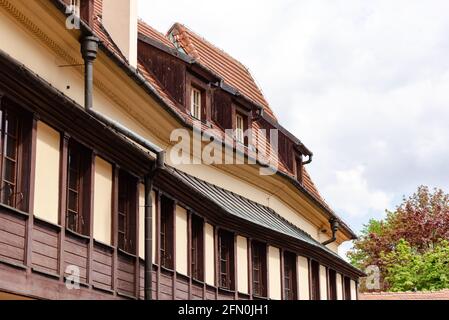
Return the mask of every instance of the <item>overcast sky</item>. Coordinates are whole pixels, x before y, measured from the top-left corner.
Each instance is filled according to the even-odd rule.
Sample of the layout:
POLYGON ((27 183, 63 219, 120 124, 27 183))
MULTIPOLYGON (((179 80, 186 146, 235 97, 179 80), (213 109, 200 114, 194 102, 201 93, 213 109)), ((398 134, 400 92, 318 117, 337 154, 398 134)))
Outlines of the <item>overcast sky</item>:
POLYGON ((250 69, 282 124, 304 142, 315 154, 314 161, 308 168, 324 198, 357 232, 371 218, 383 218, 385 209, 394 209, 404 196, 413 193, 420 184, 442 188, 449 193, 449 0, 381 0, 377 1, 343 0, 232 0, 222 1, 140 0, 139 16, 164 34, 174 22, 181 22, 238 59, 250 69))

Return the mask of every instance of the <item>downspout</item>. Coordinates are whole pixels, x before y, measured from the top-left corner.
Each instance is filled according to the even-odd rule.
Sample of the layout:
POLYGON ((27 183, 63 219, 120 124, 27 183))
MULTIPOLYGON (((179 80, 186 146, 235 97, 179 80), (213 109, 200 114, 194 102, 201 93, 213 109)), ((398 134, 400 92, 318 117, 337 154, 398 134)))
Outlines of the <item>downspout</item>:
POLYGON ((334 218, 331 218, 329 221, 332 231, 332 238, 322 243, 322 245, 326 246, 327 245, 332 243, 336 241, 337 239, 336 235, 339 229, 339 227, 340 225, 338 220, 334 218))
POLYGON ((152 193, 154 175, 158 169, 163 169, 165 162, 165 151, 149 141, 130 130, 118 122, 113 120, 94 110, 93 109, 93 63, 96 58, 98 50, 99 39, 93 36, 84 36, 81 41, 81 51, 85 64, 85 111, 93 117, 129 139, 139 145, 156 154, 156 164, 151 163, 149 171, 145 178, 145 244, 145 286, 144 290, 145 294, 145 300, 152 300, 152 240, 153 236, 152 231, 152 193))

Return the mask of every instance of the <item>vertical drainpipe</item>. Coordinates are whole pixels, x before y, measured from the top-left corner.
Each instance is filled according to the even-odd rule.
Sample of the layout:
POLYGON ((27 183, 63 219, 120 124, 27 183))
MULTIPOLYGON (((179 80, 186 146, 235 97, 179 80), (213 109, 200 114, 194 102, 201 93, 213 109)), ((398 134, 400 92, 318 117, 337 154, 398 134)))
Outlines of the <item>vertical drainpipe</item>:
POLYGON ((93 36, 87 36, 82 39, 81 46, 81 52, 84 60, 85 68, 85 79, 84 83, 85 87, 85 107, 87 112, 93 108, 93 63, 97 56, 99 39, 93 36))
MULTIPOLYGON (((96 58, 98 50, 99 39, 93 36, 85 36, 81 41, 81 51, 85 65, 85 110, 94 117, 112 127, 142 146, 155 150, 146 142, 142 142, 142 139, 130 131, 120 126, 93 110, 93 63, 96 58)), ((156 165, 145 178, 145 290, 145 300, 152 300, 152 294, 152 213, 152 195, 153 181, 155 170, 164 168, 165 158, 165 153, 161 150, 157 150, 157 160, 156 165)))

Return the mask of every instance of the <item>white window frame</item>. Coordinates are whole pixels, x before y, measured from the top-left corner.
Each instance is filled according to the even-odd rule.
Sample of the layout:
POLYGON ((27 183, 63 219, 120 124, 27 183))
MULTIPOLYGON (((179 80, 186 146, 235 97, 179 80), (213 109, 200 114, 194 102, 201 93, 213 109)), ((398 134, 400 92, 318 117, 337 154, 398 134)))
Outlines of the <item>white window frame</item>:
POLYGON ((191 115, 195 118, 199 120, 201 120, 201 115, 202 95, 201 91, 195 88, 192 88, 191 91, 191 115))
POLYGON ((242 144, 244 144, 244 134, 245 130, 244 125, 244 118, 241 114, 237 113, 236 116, 236 128, 235 132, 236 137, 236 141, 242 144))

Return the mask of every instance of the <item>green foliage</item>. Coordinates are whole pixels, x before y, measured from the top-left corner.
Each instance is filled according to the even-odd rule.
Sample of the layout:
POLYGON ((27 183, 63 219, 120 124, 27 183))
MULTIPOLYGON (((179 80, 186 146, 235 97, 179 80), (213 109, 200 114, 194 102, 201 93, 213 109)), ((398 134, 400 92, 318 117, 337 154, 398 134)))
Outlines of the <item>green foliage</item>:
POLYGON ((383 254, 387 267, 386 280, 390 285, 390 290, 396 292, 411 291, 416 290, 420 291, 431 290, 439 290, 449 288, 449 242, 445 240, 442 241, 432 248, 423 253, 413 249, 407 241, 401 239, 394 250, 388 254, 383 254))
POLYGON ((386 218, 382 220, 370 220, 364 227, 358 240, 354 243, 354 247, 348 254, 351 263, 362 270, 371 265, 377 265, 381 272, 382 290, 406 291, 411 290, 431 290, 449 288, 449 250, 448 246, 449 234, 449 196, 441 190, 435 189, 432 194, 427 187, 421 186, 417 192, 407 199, 393 212, 387 212, 386 218))

